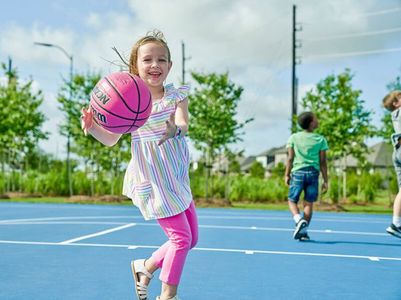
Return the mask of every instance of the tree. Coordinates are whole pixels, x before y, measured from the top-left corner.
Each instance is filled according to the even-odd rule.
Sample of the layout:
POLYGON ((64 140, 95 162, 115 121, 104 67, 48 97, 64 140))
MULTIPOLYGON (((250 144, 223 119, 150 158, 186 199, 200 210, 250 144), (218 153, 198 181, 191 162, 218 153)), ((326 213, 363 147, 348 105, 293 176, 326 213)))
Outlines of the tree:
POLYGON ((262 164, 259 162, 255 160, 250 168, 250 173, 251 177, 259 178, 263 179, 265 175, 265 170, 262 164))
POLYGON ((0 157, 2 165, 2 172, 4 173, 6 163, 12 169, 18 168, 22 174, 25 157, 36 148, 39 140, 47 138, 48 133, 43 131, 41 128, 45 120, 44 114, 38 110, 43 101, 43 96, 41 91, 34 92, 32 89, 32 79, 25 84, 18 80, 18 73, 16 69, 11 67, 11 61, 8 69, 5 64, 1 64, 1 68, 9 81, 4 85, 0 86, 0 104, 1 108, 0 113, 0 157))
POLYGON ((208 179, 210 176, 210 167, 219 152, 228 149, 228 145, 241 141, 241 129, 253 119, 248 119, 241 123, 236 118, 237 111, 236 110, 244 88, 235 84, 229 80, 228 73, 222 74, 210 73, 212 74, 202 74, 193 72, 191 75, 198 85, 195 89, 194 93, 190 95, 189 110, 191 117, 189 136, 194 143, 195 148, 205 153, 207 167, 206 190, 206 199, 208 196, 208 179))
POLYGON ((60 133, 66 137, 69 131, 72 140, 71 151, 84 159, 86 167, 97 175, 101 169, 111 171, 113 176, 117 176, 121 168, 122 162, 129 160, 130 155, 129 144, 130 140, 127 135, 120 139, 118 144, 111 148, 105 146, 96 140, 91 136, 84 136, 81 128, 80 117, 82 108, 89 105, 90 94, 96 84, 101 78, 100 74, 92 74, 90 73, 85 75, 81 74, 74 74, 72 84, 72 92, 70 97, 70 83, 66 81, 60 89, 58 96, 58 100, 61 105, 61 110, 65 112, 66 116, 66 121, 60 127, 60 133))
MULTIPOLYGON (((376 132, 375 128, 371 123, 371 116, 372 112, 364 109, 363 105, 365 101, 361 99, 361 91, 353 89, 351 82, 353 77, 349 69, 342 73, 336 76, 331 74, 317 84, 315 89, 308 92, 302 100, 302 104, 303 108, 314 112, 320 122, 319 127, 316 131, 326 137, 329 145, 329 149, 328 154, 329 158, 342 158, 344 162, 343 169, 345 170, 345 157, 350 154, 357 159, 362 166, 366 161, 365 156, 369 150, 365 142, 366 138, 373 136, 376 132)), ((344 198, 345 196, 345 184, 344 186, 344 198)), ((345 171, 344 174, 344 181, 345 183, 345 171)))

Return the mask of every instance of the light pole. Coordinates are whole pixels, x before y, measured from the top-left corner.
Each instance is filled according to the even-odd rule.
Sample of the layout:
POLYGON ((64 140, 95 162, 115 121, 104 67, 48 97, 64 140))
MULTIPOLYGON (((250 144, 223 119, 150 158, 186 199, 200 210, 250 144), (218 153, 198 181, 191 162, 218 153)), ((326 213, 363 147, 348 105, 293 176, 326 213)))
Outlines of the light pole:
MULTIPOLYGON (((60 46, 55 44, 38 42, 34 42, 35 45, 47 47, 51 47, 59 49, 68 58, 70 62, 70 96, 70 100, 72 100, 72 94, 73 72, 73 56, 68 53, 65 49, 60 46)), ((70 157, 70 125, 68 122, 67 127, 67 162, 66 160, 67 168, 67 175, 69 192, 69 196, 72 196, 72 182, 71 178, 70 157)))

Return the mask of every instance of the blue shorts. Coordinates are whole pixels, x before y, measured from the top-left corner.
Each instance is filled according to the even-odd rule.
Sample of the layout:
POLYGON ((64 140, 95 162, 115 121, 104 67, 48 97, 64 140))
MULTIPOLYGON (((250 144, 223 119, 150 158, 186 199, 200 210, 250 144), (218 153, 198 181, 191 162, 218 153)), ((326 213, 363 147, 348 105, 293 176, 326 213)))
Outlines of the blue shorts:
POLYGON ((312 167, 306 167, 292 172, 291 177, 288 198, 289 201, 296 203, 298 203, 302 191, 304 191, 304 200, 310 202, 315 202, 318 198, 318 194, 319 186, 318 182, 319 176, 319 171, 312 167))

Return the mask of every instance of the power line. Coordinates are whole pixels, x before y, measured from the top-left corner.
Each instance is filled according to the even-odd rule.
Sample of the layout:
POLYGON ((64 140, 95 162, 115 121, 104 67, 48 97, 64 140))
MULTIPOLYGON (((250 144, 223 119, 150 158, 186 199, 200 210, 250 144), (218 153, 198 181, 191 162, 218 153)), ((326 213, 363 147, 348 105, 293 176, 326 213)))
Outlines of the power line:
POLYGON ((401 32, 401 27, 397 27, 393 28, 382 30, 371 31, 359 33, 350 34, 338 35, 334 35, 325 37, 306 39, 301 39, 304 41, 308 41, 306 42, 313 41, 322 41, 338 39, 350 38, 354 37, 363 36, 370 36, 375 35, 392 33, 397 32, 401 32))
POLYGON ((372 50, 368 51, 350 52, 339 53, 329 54, 322 54, 312 55, 307 58, 311 58, 309 57, 317 58, 329 58, 342 57, 359 56, 375 54, 383 53, 396 52, 401 51, 401 48, 389 48, 391 49, 372 50))
POLYGON ((342 19, 340 20, 331 19, 317 22, 314 22, 302 21, 302 24, 309 26, 310 25, 315 25, 319 24, 320 25, 323 23, 337 23, 349 17, 355 18, 368 17, 386 14, 394 13, 400 11, 401 11, 401 7, 396 7, 398 8, 395 8, 379 11, 370 12, 358 14, 346 15, 341 15, 342 19))
POLYGON ((394 13, 398 11, 401 11, 401 7, 397 7, 399 8, 394 8, 380 11, 364 13, 355 15, 353 16, 360 17, 366 17, 380 15, 392 13, 394 13))

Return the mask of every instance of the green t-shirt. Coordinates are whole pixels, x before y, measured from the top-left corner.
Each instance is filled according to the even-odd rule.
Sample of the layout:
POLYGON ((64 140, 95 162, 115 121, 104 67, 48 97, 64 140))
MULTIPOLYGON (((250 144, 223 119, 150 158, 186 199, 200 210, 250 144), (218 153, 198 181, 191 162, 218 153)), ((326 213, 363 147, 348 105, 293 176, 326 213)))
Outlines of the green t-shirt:
POLYGON ((328 150, 328 144, 326 139, 321 135, 312 132, 302 131, 291 135, 289 139, 286 146, 288 148, 293 148, 295 155, 291 172, 307 167, 313 167, 319 171, 320 171, 320 151, 328 150))

